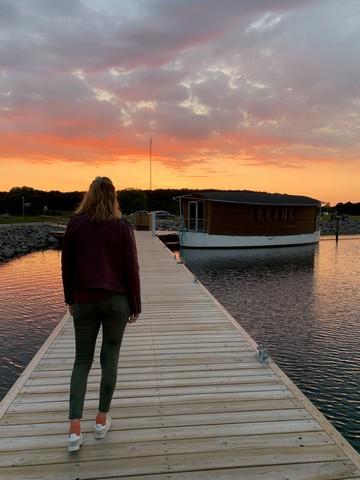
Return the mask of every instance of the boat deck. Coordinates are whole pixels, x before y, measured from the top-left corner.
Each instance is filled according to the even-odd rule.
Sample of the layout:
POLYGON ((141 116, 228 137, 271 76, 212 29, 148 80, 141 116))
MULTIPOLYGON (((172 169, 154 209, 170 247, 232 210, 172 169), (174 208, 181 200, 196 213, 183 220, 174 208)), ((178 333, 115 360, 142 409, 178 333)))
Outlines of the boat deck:
POLYGON ((255 352, 256 344, 229 314, 194 277, 185 266, 177 261, 158 239, 147 232, 136 232, 142 279, 143 312, 137 323, 129 325, 126 330, 120 355, 117 384, 111 411, 113 427, 104 440, 95 440, 92 435, 93 423, 96 412, 100 374, 98 355, 90 372, 83 424, 85 442, 79 452, 69 454, 66 448, 69 381, 74 357, 74 337, 71 319, 67 313, 0 404, 0 476, 1 480, 42 479, 202 480, 306 480, 360 479, 360 457, 355 451, 273 362, 263 365, 257 361, 255 352))

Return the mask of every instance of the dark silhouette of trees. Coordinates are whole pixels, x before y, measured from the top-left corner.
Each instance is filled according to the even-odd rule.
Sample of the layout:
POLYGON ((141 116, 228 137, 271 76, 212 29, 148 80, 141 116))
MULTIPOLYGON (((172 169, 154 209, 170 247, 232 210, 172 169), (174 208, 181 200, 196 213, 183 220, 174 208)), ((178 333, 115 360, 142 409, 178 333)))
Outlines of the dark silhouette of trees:
MULTIPOLYGON (((61 192, 56 190, 46 191, 38 190, 28 186, 14 187, 7 192, 0 192, 0 214, 7 213, 11 215, 22 215, 23 198, 25 203, 32 204, 26 208, 26 214, 35 215, 42 214, 46 205, 50 212, 72 212, 79 204, 83 196, 83 192, 78 191, 66 192, 61 192)), ((179 214, 178 202, 173 197, 194 192, 201 192, 206 190, 184 189, 167 189, 145 190, 132 188, 128 188, 117 192, 117 194, 121 209, 124 214, 129 214, 138 210, 166 210, 173 214, 179 214)), ((339 214, 360 215, 360 203, 339 203, 334 207, 328 207, 332 210, 335 209, 339 214)))
MULTIPOLYGON (((0 192, 0 214, 7 213, 11 215, 22 215, 23 196, 24 202, 30 204, 26 209, 26 214, 35 215, 39 215, 43 213, 45 205, 49 211, 66 212, 72 212, 79 204, 82 198, 84 192, 77 191, 69 192, 62 192, 55 190, 47 191, 37 190, 31 187, 25 186, 20 187, 14 187, 8 192, 0 192)), ((167 189, 145 190, 132 188, 128 188, 117 192, 117 194, 121 209, 124 214, 129 214, 138 210, 166 210, 173 214, 178 214, 178 202, 174 200, 175 196, 189 193, 196 190, 182 189, 167 189)))
POLYGON ((82 192, 70 192, 50 191, 48 192, 39 190, 26 186, 21 187, 14 187, 8 192, 0 192, 0 214, 6 213, 12 215, 22 215, 23 211, 23 202, 30 205, 25 207, 25 213, 31 215, 39 215, 43 213, 45 205, 51 211, 73 211, 82 198, 82 192))
POLYGON ((122 213, 128 214, 140 210, 148 210, 148 199, 145 191, 138 189, 129 188, 121 191, 117 191, 117 195, 119 202, 122 213))
POLYGON ((355 215, 360 215, 360 203, 355 203, 347 202, 345 203, 339 203, 334 207, 337 212, 342 214, 355 215))

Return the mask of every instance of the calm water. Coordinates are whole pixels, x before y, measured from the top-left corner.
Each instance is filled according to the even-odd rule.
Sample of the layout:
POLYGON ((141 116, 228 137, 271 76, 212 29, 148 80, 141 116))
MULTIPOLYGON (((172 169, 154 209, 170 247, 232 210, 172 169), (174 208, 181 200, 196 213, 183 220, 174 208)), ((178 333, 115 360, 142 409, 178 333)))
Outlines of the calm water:
MULTIPOLYGON (((272 249, 214 251, 186 250, 182 252, 187 265, 251 335, 257 341, 266 345, 270 354, 301 389, 335 425, 360 452, 360 263, 358 259, 360 248, 360 238, 348 237, 339 241, 338 247, 333 240, 325 239, 317 246, 308 246, 272 249)), ((4 395, 33 356, 65 312, 61 283, 59 251, 50 250, 45 252, 37 252, 0 266, 0 397, 4 395)))
POLYGON ((265 345, 274 360, 354 446, 360 450, 360 238, 347 237, 340 240, 338 245, 331 239, 323 239, 320 244, 287 248, 242 250, 185 250, 181 252, 187 266, 239 322, 256 341, 265 345))
POLYGON ((2 398, 28 363, 66 312, 62 291, 60 263, 60 251, 54 250, 49 250, 42 252, 37 252, 12 260, 8 263, 0 265, 0 398, 2 398))

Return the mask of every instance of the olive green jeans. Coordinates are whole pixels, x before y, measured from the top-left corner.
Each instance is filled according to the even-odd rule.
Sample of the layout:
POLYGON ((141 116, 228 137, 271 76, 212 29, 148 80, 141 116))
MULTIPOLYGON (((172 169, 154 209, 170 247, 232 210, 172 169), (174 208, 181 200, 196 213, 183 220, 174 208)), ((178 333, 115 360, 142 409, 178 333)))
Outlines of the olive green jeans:
POLYGON ((94 303, 80 304, 75 304, 73 318, 75 333, 76 354, 71 378, 70 391, 70 398, 69 419, 82 418, 84 401, 87 385, 88 375, 93 361, 96 342, 100 327, 102 324, 102 341, 100 357, 101 369, 101 376, 99 406, 99 411, 109 412, 111 402, 117 379, 118 358, 123 335, 130 315, 130 310, 127 298, 124 294, 115 294, 108 298, 94 303))

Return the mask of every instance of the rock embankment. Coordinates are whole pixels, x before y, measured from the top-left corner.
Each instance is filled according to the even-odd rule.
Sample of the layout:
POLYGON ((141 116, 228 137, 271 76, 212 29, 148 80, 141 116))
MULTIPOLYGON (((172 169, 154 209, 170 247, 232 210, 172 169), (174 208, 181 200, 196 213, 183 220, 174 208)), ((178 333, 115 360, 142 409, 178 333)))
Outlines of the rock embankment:
POLYGON ((14 257, 28 253, 35 250, 46 249, 57 244, 59 241, 49 234, 58 228, 40 223, 38 224, 6 225, 0 225, 0 262, 4 262, 14 257))
MULTIPOLYGON (((349 219, 347 217, 339 220, 339 234, 360 234, 360 220, 349 219)), ((336 230, 336 222, 335 218, 330 220, 321 222, 321 234, 326 235, 335 234, 336 230)))

